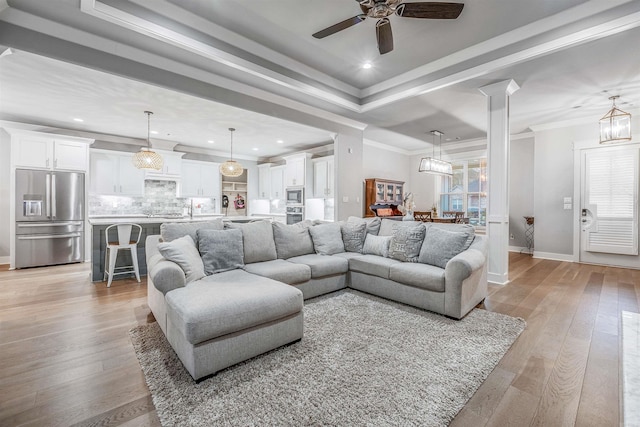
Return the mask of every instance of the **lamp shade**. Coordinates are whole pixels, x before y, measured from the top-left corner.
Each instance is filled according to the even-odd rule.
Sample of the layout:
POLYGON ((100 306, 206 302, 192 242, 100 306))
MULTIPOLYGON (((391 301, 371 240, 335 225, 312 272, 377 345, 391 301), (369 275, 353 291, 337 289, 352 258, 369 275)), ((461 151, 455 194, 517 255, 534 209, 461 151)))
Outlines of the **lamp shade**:
POLYGON ((163 160, 161 156, 157 153, 147 148, 142 148, 139 152, 135 153, 132 159, 133 164, 136 168, 140 169, 153 170, 161 170, 163 166, 163 160))
POLYGON ((600 144, 607 144, 632 140, 631 139, 631 114, 625 112, 619 109, 615 105, 615 100, 619 96, 614 96, 608 99, 613 100, 613 106, 611 110, 599 121, 600 129, 600 144))
POLYGON ((234 160, 228 160, 221 164, 219 168, 220 172, 223 176, 230 177, 237 177, 243 174, 243 169, 242 165, 234 160))
POLYGON ((419 172, 429 173, 433 174, 451 176, 453 175, 452 164, 448 162, 438 159, 431 157, 425 157, 421 159, 419 167, 419 172))

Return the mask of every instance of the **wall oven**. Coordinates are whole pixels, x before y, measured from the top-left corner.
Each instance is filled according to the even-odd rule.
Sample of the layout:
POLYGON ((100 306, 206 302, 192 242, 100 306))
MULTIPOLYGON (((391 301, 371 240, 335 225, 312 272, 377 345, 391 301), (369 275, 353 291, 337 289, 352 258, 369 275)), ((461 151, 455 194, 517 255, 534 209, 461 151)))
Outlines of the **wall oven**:
POLYGON ((304 206, 288 206, 286 209, 286 223, 290 225, 290 224, 294 224, 303 221, 304 217, 304 206))
POLYGON ((286 187, 286 205, 304 205, 304 187, 286 187))

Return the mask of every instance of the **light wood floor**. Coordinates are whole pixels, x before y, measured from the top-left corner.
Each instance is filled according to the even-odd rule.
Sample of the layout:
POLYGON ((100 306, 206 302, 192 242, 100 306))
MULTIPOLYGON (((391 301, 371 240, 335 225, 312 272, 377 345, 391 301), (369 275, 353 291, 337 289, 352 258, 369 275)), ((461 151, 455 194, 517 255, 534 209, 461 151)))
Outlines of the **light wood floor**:
MULTIPOLYGON (((104 283, 91 284, 89 277, 89 266, 77 265, 0 272, 0 426, 32 425, 124 425, 129 426, 160 425, 127 331, 136 325, 154 321, 146 304, 146 285, 130 280, 115 281, 109 290, 104 283)), ((593 266, 535 259, 525 255, 510 254, 510 284, 504 287, 492 286, 485 304, 487 309, 527 319, 527 328, 504 358, 453 422, 452 426, 562 426, 619 426, 619 351, 620 313, 624 310, 637 312, 640 293, 640 271, 593 266)))

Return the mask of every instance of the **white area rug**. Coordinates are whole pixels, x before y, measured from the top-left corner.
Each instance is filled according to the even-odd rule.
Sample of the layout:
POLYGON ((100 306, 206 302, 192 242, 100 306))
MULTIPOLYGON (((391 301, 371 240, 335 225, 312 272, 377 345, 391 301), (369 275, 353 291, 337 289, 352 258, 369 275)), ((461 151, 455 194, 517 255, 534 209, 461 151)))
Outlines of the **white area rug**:
POLYGON ((132 328, 130 335, 163 426, 401 426, 446 426, 475 392, 526 326, 524 320, 477 309, 458 321, 354 291, 343 291, 304 302, 305 329, 302 341, 273 351, 222 371, 197 385, 181 364, 156 323, 132 328))

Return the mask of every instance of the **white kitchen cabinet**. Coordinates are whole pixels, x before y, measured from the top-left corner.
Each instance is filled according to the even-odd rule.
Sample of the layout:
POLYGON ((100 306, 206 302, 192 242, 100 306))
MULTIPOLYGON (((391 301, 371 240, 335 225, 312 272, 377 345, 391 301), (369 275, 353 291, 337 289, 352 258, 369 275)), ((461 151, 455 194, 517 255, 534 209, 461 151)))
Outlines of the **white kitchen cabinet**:
POLYGON ((318 198, 334 198, 334 156, 329 156, 311 160, 313 163, 313 197, 318 198))
POLYGON ((65 170, 86 171, 88 164, 88 149, 93 140, 84 138, 69 137, 30 131, 13 131, 9 130, 12 140, 13 165, 17 167, 52 170, 65 170))
POLYGON ((133 165, 132 160, 133 153, 127 153, 105 150, 91 150, 90 159, 91 164, 90 173, 90 193, 96 195, 140 196, 144 196, 144 172, 133 165))
POLYGON ((270 169, 270 199, 284 199, 284 166, 272 166, 270 169))
POLYGON ((271 163, 265 163, 257 166, 258 170, 258 199, 269 199, 271 196, 271 163))
POLYGON ((183 170, 182 167, 182 157, 185 153, 154 149, 152 150, 161 155, 163 160, 163 167, 159 170, 145 170, 145 179, 152 180, 175 180, 180 178, 183 170))
POLYGON ((307 179, 307 172, 308 174, 307 164, 312 154, 304 153, 284 157, 286 163, 284 173, 284 181, 285 187, 300 186, 304 186, 311 183, 307 179))
POLYGON ((220 199, 220 183, 219 164, 217 163, 188 160, 182 160, 181 185, 181 197, 208 198, 220 199))

